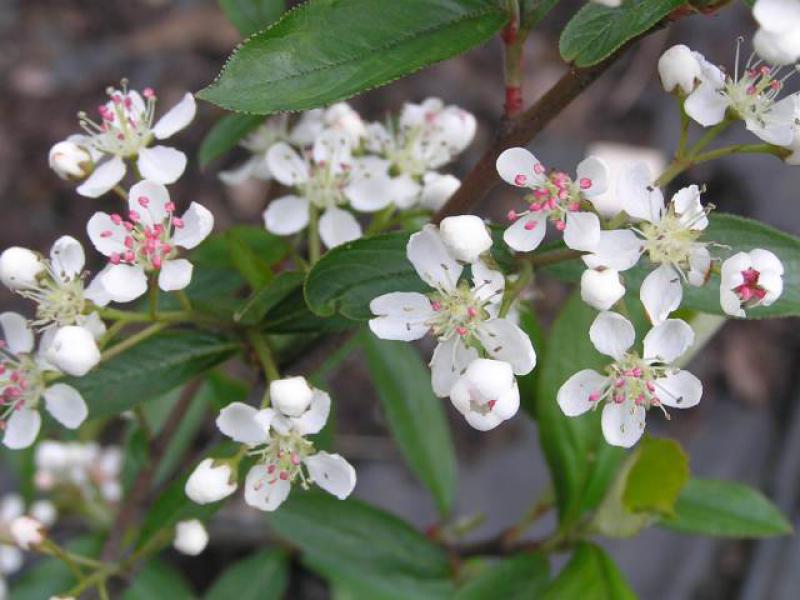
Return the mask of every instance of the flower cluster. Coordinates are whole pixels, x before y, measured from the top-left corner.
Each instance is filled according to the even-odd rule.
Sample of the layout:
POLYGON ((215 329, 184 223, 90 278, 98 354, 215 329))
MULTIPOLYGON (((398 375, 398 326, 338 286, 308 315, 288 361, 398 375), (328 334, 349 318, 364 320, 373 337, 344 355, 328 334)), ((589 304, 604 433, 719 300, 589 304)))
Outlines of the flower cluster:
POLYGON ((41 532, 43 528, 53 525, 57 517, 57 511, 51 503, 45 500, 34 501, 26 510, 24 499, 17 494, 9 494, 0 498, 0 532, 6 533, 14 541, 14 545, 6 544, 0 544, 0 598, 8 598, 8 591, 5 578, 22 569, 24 558, 22 550, 28 549, 32 543, 40 543, 43 538, 41 532))
POLYGON ((121 498, 122 490, 120 478, 123 460, 122 450, 116 446, 101 447, 95 443, 63 442, 44 440, 37 445, 34 457, 35 470, 33 479, 37 489, 44 492, 77 491, 85 502, 97 499, 109 503, 116 503, 121 498))

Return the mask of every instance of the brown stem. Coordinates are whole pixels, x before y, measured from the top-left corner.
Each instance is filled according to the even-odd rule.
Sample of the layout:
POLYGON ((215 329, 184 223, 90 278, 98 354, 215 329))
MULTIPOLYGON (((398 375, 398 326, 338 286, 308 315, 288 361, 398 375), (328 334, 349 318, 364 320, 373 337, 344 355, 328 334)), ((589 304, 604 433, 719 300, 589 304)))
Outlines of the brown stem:
POLYGON ((522 84, 522 65, 523 49, 526 33, 520 30, 520 23, 519 6, 516 0, 511 1, 511 14, 508 24, 503 28, 501 36, 503 41, 504 61, 504 72, 505 94, 504 115, 505 119, 512 119, 521 113, 523 107, 522 84))
POLYGON ((582 68, 571 66, 565 75, 531 107, 515 118, 511 120, 464 179, 459 189, 431 220, 437 224, 445 217, 465 213, 491 190, 499 181, 495 166, 498 155, 509 147, 525 145, 539 133, 573 100, 585 89, 598 78, 632 46, 642 38, 666 25, 666 19, 625 44, 621 48, 601 62, 590 67, 582 68))
POLYGON ((111 528, 102 552, 102 561, 107 562, 116 562, 120 558, 122 543, 127 531, 136 520, 141 512, 151 488, 157 467, 164 455, 194 396, 200 386, 202 380, 198 378, 186 385, 172 409, 159 433, 154 439, 150 447, 150 455, 147 465, 140 470, 124 502, 118 512, 114 523, 111 528))

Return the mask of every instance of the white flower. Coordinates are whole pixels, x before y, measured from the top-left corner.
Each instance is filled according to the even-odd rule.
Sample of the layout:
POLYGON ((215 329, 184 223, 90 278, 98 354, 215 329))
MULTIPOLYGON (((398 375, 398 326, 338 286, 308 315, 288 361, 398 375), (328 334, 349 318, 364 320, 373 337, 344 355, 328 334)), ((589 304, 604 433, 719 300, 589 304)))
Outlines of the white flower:
POLYGON ((120 474, 122 466, 122 453, 119 447, 111 446, 100 448, 96 443, 68 442, 61 442, 46 440, 37 445, 34 460, 35 467, 34 482, 39 490, 49 491, 62 486, 68 486, 70 495, 79 492, 87 502, 95 502, 99 498, 109 502, 117 502, 121 494, 120 474))
POLYGON ((46 268, 39 255, 28 249, 20 247, 9 247, 0 256, 0 279, 7 288, 14 291, 36 288, 38 275, 46 268))
MULTIPOLYGON (((372 193, 364 195, 352 193, 354 161, 351 155, 351 147, 347 137, 331 130, 326 130, 316 140, 309 156, 301 157, 288 143, 280 142, 272 146, 267 153, 267 164, 275 179, 284 185, 294 188, 295 193, 273 200, 264 212, 264 221, 267 230, 277 235, 292 235, 308 227, 311 209, 321 213, 318 224, 320 237, 328 249, 361 237, 361 226, 352 214, 341 207, 349 202, 355 210, 366 212, 378 211, 390 202, 385 195, 372 193)), ((369 179, 370 173, 366 172, 362 177, 369 179)))
POLYGON ((745 309, 763 305, 768 307, 782 295, 784 267, 776 255, 764 249, 755 249, 749 252, 740 252, 730 257, 723 262, 721 269, 720 302, 723 309, 727 314, 738 317, 746 317, 745 309))
POLYGON ((471 362, 464 373, 455 382, 450 392, 450 398, 453 404, 462 414, 471 426, 483 432, 494 428, 517 413, 520 401, 517 383, 511 366, 507 362, 478 358, 471 362))
POLYGON ((312 392, 311 401, 306 403, 307 384, 301 387, 296 378, 291 378, 286 386, 278 386, 274 396, 280 398, 280 405, 260 410, 239 402, 234 402, 221 411, 217 421, 218 428, 228 437, 249 447, 249 453, 257 462, 249 471, 244 486, 246 503, 261 510, 274 511, 288 497, 293 483, 298 480, 302 487, 309 488, 309 480, 341 500, 348 497, 356 484, 356 473, 352 466, 340 455, 316 451, 313 444, 304 437, 317 433, 324 427, 330 412, 330 396, 322 390, 309 388, 312 392), (297 400, 289 400, 293 392, 301 397, 297 400), (280 406, 289 407, 291 413, 283 413, 280 406), (305 411, 298 411, 305 404, 305 411))
POLYGON ((794 136, 794 120, 795 96, 789 96, 776 100, 783 88, 781 68, 772 68, 750 58, 746 64, 740 78, 738 63, 732 78, 710 63, 699 53, 694 53, 701 70, 700 84, 687 97, 684 104, 685 112, 694 120, 705 127, 719 124, 729 112, 745 122, 746 128, 767 143, 782 146, 790 145, 794 136))
POLYGON ((754 48, 761 58, 772 64, 782 65, 794 63, 800 58, 800 0, 757 0, 753 7, 753 15, 760 27, 753 39, 754 48))
POLYGON ((489 250, 492 245, 492 239, 486 226, 482 219, 474 215, 461 215, 444 218, 438 227, 443 241, 456 260, 467 263, 474 263, 478 261, 481 255, 489 250))
POLYGON ((433 390, 438 397, 448 397, 454 383, 481 351, 498 360, 508 362, 516 374, 521 375, 531 372, 536 362, 536 355, 530 340, 521 329, 508 318, 499 318, 498 314, 505 284, 502 274, 487 267, 480 261, 472 265, 472 286, 465 281, 459 281, 463 268, 448 251, 435 226, 428 225, 423 230, 412 235, 407 246, 407 256, 422 280, 434 290, 427 295, 413 292, 398 292, 385 294, 372 300, 369 308, 377 316, 369 321, 370 328, 374 334, 383 339, 410 341, 421 338, 430 331, 439 341, 431 360, 433 390))
POLYGON ((702 76, 700 63, 694 54, 687 46, 680 44, 671 47, 663 53, 658 62, 658 71, 664 90, 672 93, 677 87, 685 95, 690 94, 694 89, 696 84, 702 76))
POLYGON ((4 431, 3 444, 12 449, 21 449, 30 446, 37 436, 41 425, 41 417, 37 409, 42 399, 49 413, 66 428, 75 429, 87 418, 87 407, 80 393, 71 386, 61 383, 56 383, 48 386, 45 379, 45 371, 54 369, 34 353, 34 335, 24 318, 17 313, 5 312, 0 315, 0 326, 3 330, 4 341, 0 346, 0 425, 4 431))
POLYGON ((47 500, 38 500, 31 504, 29 512, 31 517, 32 517, 41 523, 46 527, 52 526, 55 522, 58 515, 57 509, 53 503, 47 500))
MULTIPOLYGON (((25 514, 25 505, 22 497, 17 494, 10 494, 3 496, 0 500, 0 528, 4 531, 8 531, 13 520, 25 514)), ((20 570, 23 566, 24 556, 17 546, 9 544, 0 544, 0 581, 4 581, 2 576, 11 574, 20 570)))
POLYGON ((545 235, 547 220, 553 222, 556 228, 564 233, 564 242, 572 249, 587 251, 594 247, 600 235, 600 220, 595 213, 581 211, 583 201, 605 192, 608 186, 608 168, 602 160, 596 157, 589 157, 578 165, 576 179, 571 179, 566 173, 555 171, 547 174, 543 165, 526 149, 517 147, 505 150, 497 159, 496 166, 499 175, 509 184, 531 190, 531 195, 525 198, 529 205, 522 212, 510 211, 508 217, 513 224, 504 232, 504 240, 512 249, 523 252, 531 251, 538 247, 545 235))
POLYGON ((11 521, 9 528, 12 537, 17 546, 24 550, 28 550, 41 544, 45 540, 44 526, 34 518, 26 516, 20 516, 11 521))
POLYGON ((237 487, 236 477, 228 463, 207 458, 200 462, 187 480, 185 487, 185 494, 194 502, 200 504, 207 504, 217 502, 227 497, 236 491, 237 487))
POLYGON ((96 249, 109 258, 109 265, 98 277, 103 290, 111 300, 118 302, 130 302, 146 292, 148 274, 157 273, 159 286, 164 292, 184 289, 191 281, 193 266, 188 260, 178 257, 178 248, 192 249, 201 243, 211 232, 215 219, 208 209, 193 201, 186 212, 179 218, 174 215, 175 207, 165 186, 144 179, 131 187, 128 199, 129 212, 126 219, 117 214, 96 212, 87 223, 87 232, 96 249))
POLYGON ((104 157, 96 166, 91 175, 76 190, 83 196, 95 198, 105 194, 120 182, 126 173, 126 160, 136 160, 136 169, 143 178, 162 184, 174 183, 182 174, 188 160, 182 152, 166 146, 159 145, 151 146, 153 140, 164 140, 188 126, 195 116, 196 106, 193 95, 188 93, 153 125, 157 97, 151 88, 146 88, 141 95, 136 90, 128 90, 123 79, 122 90, 108 89, 110 100, 99 107, 100 123, 93 122, 84 112, 79 115, 80 124, 87 136, 73 136, 73 141, 104 157))
POLYGON ((344 102, 340 102, 332 105, 326 109, 313 109, 304 112, 288 134, 288 142, 301 148, 313 145, 322 132, 329 129, 345 136, 352 148, 359 145, 362 139, 366 134, 366 127, 357 112, 344 102))
POLYGON ((221 171, 218 175, 221 181, 228 185, 239 185, 251 178, 268 181, 273 178, 266 159, 266 152, 276 143, 287 138, 287 119, 285 115, 278 115, 269 118, 257 128, 242 139, 239 144, 253 155, 242 164, 229 170, 221 171))
POLYGON ((711 267, 711 257, 707 243, 699 239, 708 225, 707 210, 700 202, 700 190, 695 184, 679 190, 666 208, 661 191, 651 185, 651 177, 646 166, 641 163, 630 168, 625 177, 618 182, 618 191, 625 212, 633 219, 640 222, 631 230, 613 230, 601 232, 599 241, 593 252, 582 258, 589 268, 605 267, 623 272, 637 264, 640 255, 644 253, 655 268, 644 280, 640 289, 640 298, 653 324, 663 322, 682 302, 684 282, 694 286, 704 285, 711 267))
POLYGON ((87 148, 75 142, 68 139, 57 143, 50 149, 48 157, 49 167, 61 178, 67 180, 81 180, 89 176, 94 166, 94 162, 92 156, 87 148))
POLYGON ((608 310, 624 296, 626 290, 620 279, 619 272, 613 269, 601 267, 597 269, 586 269, 583 273, 581 279, 581 297, 583 301, 594 308, 601 311, 608 310))
POLYGON ((196 556, 203 552, 207 545, 209 540, 208 534, 202 522, 196 519, 192 519, 178 522, 175 527, 175 536, 173 542, 173 546, 177 551, 190 556, 196 556))
POLYGON ((635 340, 635 332, 632 324, 625 317, 613 312, 600 312, 590 328, 590 339, 598 351, 615 359, 602 374, 590 369, 581 370, 570 377, 559 389, 556 400, 566 416, 578 416, 604 403, 601 421, 603 434, 608 443, 618 446, 629 447, 636 443, 644 431, 646 412, 650 407, 658 406, 667 414, 664 406, 676 408, 689 408, 699 403, 702 393, 702 384, 693 374, 670 365, 694 343, 694 333, 689 325, 682 320, 670 319, 652 328, 644 338, 642 356, 631 349, 635 340))

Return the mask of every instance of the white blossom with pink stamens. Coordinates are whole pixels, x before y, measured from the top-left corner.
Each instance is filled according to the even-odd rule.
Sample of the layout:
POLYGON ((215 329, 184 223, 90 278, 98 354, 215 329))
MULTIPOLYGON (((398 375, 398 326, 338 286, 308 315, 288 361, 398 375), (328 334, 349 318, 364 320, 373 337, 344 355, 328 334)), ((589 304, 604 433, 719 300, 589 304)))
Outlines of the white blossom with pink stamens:
POLYGON ((326 392, 310 387, 302 377, 294 377, 270 382, 270 395, 273 407, 260 410, 240 402, 234 402, 220 412, 216 423, 221 432, 235 441, 249 446, 248 453, 257 461, 247 474, 245 482, 245 501, 250 505, 263 511, 272 511, 278 508, 289 495, 293 483, 297 482, 306 489, 312 482, 341 500, 350 495, 356 483, 356 473, 352 466, 340 455, 315 450, 313 443, 304 437, 317 433, 323 428, 329 416, 331 400, 326 392))
POLYGON ((647 409, 658 406, 669 419, 665 407, 690 408, 698 404, 702 395, 702 383, 690 372, 673 367, 672 363, 689 349, 694 342, 694 332, 686 322, 678 319, 667 320, 651 329, 644 338, 642 355, 632 349, 635 339, 634 327, 626 318, 616 312, 600 312, 589 330, 590 338, 597 351, 614 359, 602 374, 592 369, 584 369, 571 376, 558 390, 557 401, 566 416, 578 416, 603 405, 601 423, 603 434, 609 444, 625 447, 633 446, 643 434, 647 409))
POLYGON ((156 274, 159 287, 164 291, 182 290, 190 284, 193 267, 189 261, 178 257, 179 248, 190 249, 201 243, 211 232, 214 222, 213 215, 204 207, 194 201, 180 218, 175 215, 175 206, 171 201, 166 186, 145 179, 131 187, 128 197, 129 212, 126 216, 96 212, 87 223, 87 232, 97 250, 109 258, 109 264, 98 276, 99 282, 109 298, 117 302, 130 302, 146 292, 148 274, 156 274))
POLYGON ((528 204, 525 210, 508 212, 508 220, 514 223, 504 232, 504 240, 514 250, 528 252, 537 248, 545 237, 547 221, 552 222, 557 230, 562 231, 566 245, 576 250, 587 251, 593 249, 600 235, 600 221, 596 214, 583 210, 585 201, 590 201, 593 196, 603 194, 608 186, 608 169, 603 160, 590 156, 578 165, 576 178, 572 179, 565 173, 556 170, 548 174, 545 168, 532 153, 523 148, 516 147, 505 150, 497 159, 496 167, 501 178, 511 185, 532 190, 527 199, 528 204))
POLYGON ((63 383, 48 384, 45 375, 47 371, 58 371, 51 363, 34 353, 34 335, 24 317, 16 313, 6 312, 0 315, 0 324, 4 338, 0 344, 0 430, 4 431, 3 444, 12 449, 21 449, 30 446, 36 438, 41 426, 41 417, 38 410, 42 400, 50 414, 65 427, 75 429, 84 421, 88 413, 86 405, 80 393, 72 387, 63 383))
POLYGON ((779 258, 769 250, 755 249, 749 252, 740 252, 730 257, 723 262, 721 269, 720 302, 724 312, 730 315, 745 318, 745 309, 760 306, 769 306, 782 295, 784 267, 779 258))
POLYGON ((407 245, 407 256, 422 280, 433 289, 430 293, 397 292, 381 295, 371 301, 370 308, 375 317, 368 322, 373 334, 384 339, 410 341, 422 338, 430 332, 439 340, 431 361, 433 392, 440 397, 449 397, 453 385, 473 360, 483 355, 509 363, 516 375, 528 374, 536 365, 536 354, 529 338, 511 319, 499 317, 499 311, 505 286, 504 276, 479 261, 471 264, 472 286, 466 281, 460 281, 463 267, 448 249, 435 226, 429 225, 412 235, 407 245))
MULTIPOLYGON (((161 145, 151 145, 156 140, 164 140, 188 126, 195 116, 196 106, 193 95, 187 92, 181 100, 155 123, 156 93, 150 88, 145 88, 141 94, 127 88, 127 82, 123 80, 121 89, 108 88, 109 101, 98 107, 99 122, 90 119, 85 112, 79 113, 79 122, 86 135, 72 136, 67 140, 78 148, 88 149, 94 163, 92 172, 77 189, 78 194, 94 198, 107 193, 122 180, 127 170, 126 161, 135 161, 137 172, 145 179, 164 184, 174 183, 184 172, 187 162, 185 154, 173 148, 161 145)), ((66 154, 56 172, 74 175, 78 169, 67 163, 66 154)), ((51 153, 51 165, 56 157, 53 153, 59 148, 67 148, 57 145, 51 153)), ((76 162, 78 156, 73 149, 70 154, 72 163, 76 162)))

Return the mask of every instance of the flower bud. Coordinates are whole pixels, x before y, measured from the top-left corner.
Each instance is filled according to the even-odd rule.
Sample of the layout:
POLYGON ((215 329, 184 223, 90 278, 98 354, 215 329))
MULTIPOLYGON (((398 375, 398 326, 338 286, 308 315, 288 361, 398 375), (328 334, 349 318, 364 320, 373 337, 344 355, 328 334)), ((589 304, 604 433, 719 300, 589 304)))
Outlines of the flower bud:
POLYGON ((440 225, 440 232, 442 239, 454 257, 462 262, 473 263, 477 261, 480 255, 489 250, 492 244, 492 239, 483 220, 474 215, 462 215, 445 218, 440 225))
POLYGON ((24 550, 28 550, 33 546, 37 546, 43 542, 45 538, 44 528, 40 522, 33 518, 25 516, 21 516, 14 519, 9 526, 10 534, 17 546, 24 550))
POLYGON ((518 410, 520 401, 518 387, 511 365, 503 361, 478 358, 470 363, 463 375, 457 379, 450 392, 450 398, 453 404, 463 415, 471 426, 482 431, 492 429, 504 421, 514 416, 518 410))
POLYGON ((199 504, 207 504, 219 501, 234 493, 237 488, 236 478, 229 464, 225 462, 220 462, 216 464, 214 459, 208 458, 200 462, 186 482, 185 491, 188 497, 193 501, 199 504))
POLYGON ((48 159, 49 165, 58 176, 65 180, 81 180, 87 177, 91 172, 93 168, 93 162, 90 154, 88 150, 82 146, 70 141, 63 141, 54 145, 50 150, 48 159))
POLYGON ((0 281, 8 288, 12 290, 23 290, 37 287, 36 277, 45 268, 39 256, 30 250, 22 247, 11 247, 0 253, 0 281))
POLYGON ((206 547, 209 540, 208 534, 202 522, 196 519, 181 521, 176 524, 173 546, 177 551, 190 556, 198 556, 206 547))
POLYGON ((271 382, 269 390, 271 402, 275 408, 285 415, 292 417, 299 417, 309 408, 313 395, 313 391, 308 384, 304 377, 297 376, 278 380, 271 382))
POLYGON ((701 78, 701 66, 691 50, 687 46, 679 44, 671 47, 663 53, 658 62, 658 70, 664 90, 672 93, 677 86, 685 94, 690 94, 694 89, 696 81, 701 78))
POLYGON ((100 353, 95 339, 91 332, 81 326, 66 326, 59 328, 46 352, 46 357, 52 364, 65 373, 78 377, 83 376, 100 362, 100 353))
POLYGON ((55 523, 58 513, 54 504, 47 500, 38 500, 31 505, 29 512, 31 517, 32 517, 47 527, 51 526, 55 523))
POLYGON ((608 268, 602 269, 586 269, 583 273, 581 279, 581 297, 584 302, 598 310, 604 311, 609 309, 625 295, 625 287, 621 283, 618 271, 608 268))

